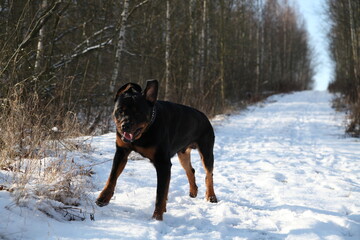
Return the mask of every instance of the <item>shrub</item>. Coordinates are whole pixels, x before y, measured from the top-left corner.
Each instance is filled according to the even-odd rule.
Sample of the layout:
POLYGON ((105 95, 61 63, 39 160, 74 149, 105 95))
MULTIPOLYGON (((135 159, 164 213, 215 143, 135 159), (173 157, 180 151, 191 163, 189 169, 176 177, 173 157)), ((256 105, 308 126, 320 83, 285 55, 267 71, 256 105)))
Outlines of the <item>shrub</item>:
POLYGON ((353 136, 358 137, 360 137, 360 100, 358 97, 358 100, 354 103, 350 104, 349 123, 347 127, 346 132, 353 136))

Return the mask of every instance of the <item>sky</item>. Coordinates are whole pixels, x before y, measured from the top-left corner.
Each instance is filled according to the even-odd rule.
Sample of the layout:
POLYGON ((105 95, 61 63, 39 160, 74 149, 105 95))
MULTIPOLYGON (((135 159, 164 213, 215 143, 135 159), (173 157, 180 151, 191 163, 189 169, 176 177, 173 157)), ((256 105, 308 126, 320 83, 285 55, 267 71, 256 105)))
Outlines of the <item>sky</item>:
POLYGON ((330 56, 329 45, 328 39, 326 35, 329 28, 328 22, 324 13, 324 9, 326 5, 326 0, 291 0, 294 4, 294 6, 302 16, 304 18, 309 35, 310 44, 314 51, 314 55, 316 64, 315 68, 314 85, 314 90, 326 90, 329 82, 332 80, 333 74, 334 65, 332 60, 330 56))

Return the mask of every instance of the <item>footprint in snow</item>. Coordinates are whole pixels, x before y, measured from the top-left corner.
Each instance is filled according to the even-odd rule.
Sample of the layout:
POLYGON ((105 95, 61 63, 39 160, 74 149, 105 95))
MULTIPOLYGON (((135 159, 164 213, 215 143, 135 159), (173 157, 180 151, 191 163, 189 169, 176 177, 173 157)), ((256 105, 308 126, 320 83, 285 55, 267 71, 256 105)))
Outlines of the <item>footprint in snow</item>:
POLYGON ((275 177, 274 177, 278 182, 287 183, 287 177, 284 175, 280 173, 275 173, 275 177))

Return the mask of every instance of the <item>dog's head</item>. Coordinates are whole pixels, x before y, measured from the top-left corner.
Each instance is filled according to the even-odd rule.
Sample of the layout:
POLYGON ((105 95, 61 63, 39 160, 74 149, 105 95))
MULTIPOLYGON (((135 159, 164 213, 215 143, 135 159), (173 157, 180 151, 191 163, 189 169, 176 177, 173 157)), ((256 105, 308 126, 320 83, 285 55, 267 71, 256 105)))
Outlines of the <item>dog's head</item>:
POLYGON ((158 80, 148 80, 145 90, 143 92, 140 86, 134 83, 128 83, 121 87, 118 91, 115 98, 115 106, 113 114, 114 119, 116 126, 117 131, 120 135, 123 141, 129 143, 139 139, 154 119, 154 108, 157 97, 158 89, 158 80))

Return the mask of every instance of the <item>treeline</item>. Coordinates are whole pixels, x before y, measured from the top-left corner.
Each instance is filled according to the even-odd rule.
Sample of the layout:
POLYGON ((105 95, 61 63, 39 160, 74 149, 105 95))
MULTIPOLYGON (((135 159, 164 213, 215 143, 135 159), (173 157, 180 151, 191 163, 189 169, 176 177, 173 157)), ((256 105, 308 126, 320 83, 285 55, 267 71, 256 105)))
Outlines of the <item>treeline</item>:
MULTIPOLYGON (((24 102, 31 94, 36 94, 38 108, 42 115, 49 112, 44 120, 48 127, 60 125, 62 120, 70 111, 75 113, 91 131, 104 124, 103 120, 111 120, 109 116, 114 92, 121 85, 130 81, 144 84, 145 79, 154 78, 160 80, 161 93, 160 98, 187 104, 197 107, 209 114, 219 113, 232 104, 247 99, 257 99, 266 94, 308 89, 312 87, 313 66, 305 28, 296 11, 284 0, 166 0, 110 0, 106 1, 94 0, 83 1, 61 0, 0 0, 0 96, 3 112, 9 112, 9 102, 15 89, 24 102)), ((353 73, 347 72, 350 80, 353 73)), ((358 67, 354 58, 353 66, 358 67)), ((348 42, 351 37, 344 37, 348 42)))
POLYGON ((329 90, 335 92, 340 92, 345 100, 350 106, 350 121, 348 125, 347 131, 352 134, 360 136, 360 1, 344 0, 328 0, 328 11, 331 22, 331 29, 330 34, 332 55, 336 65, 334 79, 329 86, 329 90))

